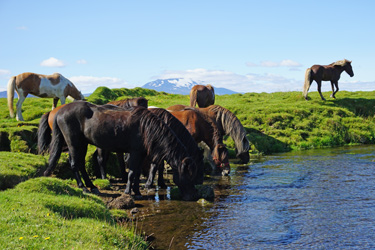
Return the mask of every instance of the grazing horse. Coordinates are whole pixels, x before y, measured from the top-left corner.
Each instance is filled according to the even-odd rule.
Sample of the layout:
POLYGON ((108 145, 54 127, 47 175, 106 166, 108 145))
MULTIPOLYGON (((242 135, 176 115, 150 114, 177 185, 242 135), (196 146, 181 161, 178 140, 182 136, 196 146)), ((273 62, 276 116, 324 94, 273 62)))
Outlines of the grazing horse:
MULTIPOLYGON (((197 110, 215 120, 218 126, 217 126, 219 130, 222 135, 229 135, 233 140, 235 144, 236 149, 236 155, 240 160, 241 163, 245 164, 249 162, 250 158, 249 153, 250 145, 249 141, 246 136, 246 131, 245 129, 237 117, 231 112, 227 109, 221 106, 217 105, 212 105, 205 108, 196 108, 197 110)), ((182 110, 188 107, 184 105, 175 105, 168 108, 168 109, 173 110, 182 110)))
MULTIPOLYGON (((196 163, 198 168, 197 171, 197 177, 194 184, 203 184, 204 168, 203 157, 202 153, 194 139, 184 125, 168 111, 164 109, 158 108, 150 108, 149 110, 154 114, 160 118, 165 124, 167 124, 178 137, 196 163)), ((161 188, 166 187, 164 182, 163 177, 164 164, 159 164, 153 163, 149 164, 150 162, 146 160, 143 165, 143 169, 148 172, 148 179, 145 186, 146 188, 150 188, 152 186, 156 172, 158 170, 158 184, 161 188)))
POLYGON ((223 142, 223 138, 218 129, 215 121, 193 108, 187 108, 183 110, 177 111, 173 111, 168 108, 166 109, 181 122, 187 129, 193 137, 197 143, 203 142, 210 148, 211 152, 212 159, 217 169, 221 170, 222 175, 228 175, 230 171, 230 166, 228 158, 228 152, 226 147, 223 142))
POLYGON ((8 83, 7 93, 8 101, 8 106, 10 113, 11 118, 15 117, 14 116, 13 102, 14 96, 14 91, 16 91, 18 95, 18 100, 16 106, 17 111, 16 118, 17 120, 22 121, 24 120, 22 114, 22 105, 28 94, 32 94, 39 97, 48 98, 54 98, 53 103, 52 109, 56 108, 58 100, 61 99, 61 104, 65 104, 66 97, 70 96, 77 100, 82 100, 85 98, 79 90, 75 87, 73 83, 59 73, 55 73, 51 75, 44 75, 26 72, 12 77, 11 78, 8 83))
POLYGON ((179 188, 182 194, 183 200, 194 200, 197 196, 197 191, 194 186, 194 179, 196 175, 197 166, 188 153, 185 147, 167 125, 145 108, 141 107, 136 107, 128 111, 123 109, 117 110, 95 105, 87 102, 80 101, 68 104, 61 108, 54 117, 52 140, 50 148, 50 155, 48 167, 44 173, 45 176, 49 176, 55 167, 60 156, 64 142, 68 145, 70 160, 72 169, 79 187, 85 190, 86 188, 81 179, 79 172, 81 173, 87 187, 91 188, 91 192, 97 190, 91 181, 85 169, 85 158, 88 144, 94 145, 103 149, 115 152, 130 152, 129 165, 129 180, 126 188, 125 193, 130 193, 132 189, 136 195, 140 195, 139 184, 140 167, 143 159, 147 156, 151 158, 152 162, 161 162, 166 159, 174 171, 173 178, 174 182, 179 188))
POLYGON ((215 94, 213 86, 209 85, 203 86, 205 85, 197 85, 193 86, 190 92, 190 107, 195 107, 197 103, 199 107, 206 107, 210 105, 213 105, 215 101, 215 94))
POLYGON ((351 61, 345 59, 326 65, 314 65, 306 70, 305 75, 305 81, 303 89, 303 96, 307 101, 307 94, 314 79, 317 83, 318 87, 317 88, 322 100, 325 100, 321 92, 321 81, 331 81, 332 92, 331 97, 334 98, 339 89, 338 86, 338 81, 342 72, 344 71, 352 77, 354 76, 353 70, 351 65, 351 61), (336 86, 336 91, 335 89, 336 86))

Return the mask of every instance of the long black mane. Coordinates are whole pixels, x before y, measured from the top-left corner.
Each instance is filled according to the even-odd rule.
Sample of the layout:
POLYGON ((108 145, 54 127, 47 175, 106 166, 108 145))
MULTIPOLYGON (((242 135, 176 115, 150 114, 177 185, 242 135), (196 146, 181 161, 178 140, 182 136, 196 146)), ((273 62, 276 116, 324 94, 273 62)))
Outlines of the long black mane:
POLYGON ((170 164, 172 168, 176 168, 179 164, 182 158, 189 157, 186 148, 177 137, 175 133, 161 120, 155 115, 148 110, 142 107, 135 107, 131 114, 132 116, 136 116, 140 117, 140 133, 142 137, 144 146, 146 150, 148 155, 152 161, 160 163, 165 160, 170 164))
POLYGON ((194 139, 184 125, 176 118, 169 112, 167 110, 159 108, 151 108, 153 109, 149 109, 152 113, 159 117, 162 121, 170 127, 178 137, 179 139, 185 146, 190 156, 195 160, 198 165, 203 164, 201 152, 197 144, 194 139))

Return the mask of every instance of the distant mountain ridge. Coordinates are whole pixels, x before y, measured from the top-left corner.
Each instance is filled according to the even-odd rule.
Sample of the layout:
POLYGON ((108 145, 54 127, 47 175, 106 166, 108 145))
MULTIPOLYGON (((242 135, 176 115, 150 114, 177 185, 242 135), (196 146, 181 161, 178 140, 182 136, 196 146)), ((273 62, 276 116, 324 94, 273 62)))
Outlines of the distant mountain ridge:
MULTIPOLYGON (((141 87, 143 88, 152 89, 158 91, 163 91, 167 93, 188 95, 189 94, 192 87, 199 84, 203 85, 207 85, 205 83, 201 82, 199 83, 191 79, 179 78, 171 78, 169 79, 160 79, 147 83, 141 87)), ((237 93, 237 92, 224 88, 219 88, 214 86, 214 84, 210 84, 214 87, 215 91, 215 94, 220 95, 229 94, 233 94, 237 93)))
MULTIPOLYGON (((202 82, 197 82, 191 79, 179 78, 171 78, 169 79, 160 79, 153 81, 149 82, 142 86, 142 88, 152 89, 160 92, 164 92, 172 94, 176 94, 189 95, 190 91, 192 87, 199 84, 206 85, 206 83, 202 82)), ((239 93, 225 88, 221 88, 215 87, 215 85, 211 84, 214 88, 216 95, 232 94, 239 93)), ((7 91, 2 91, 0 94, 0 98, 7 98, 7 91)), ((84 96, 88 96, 90 94, 84 94, 84 96)), ((15 98, 17 98, 17 94, 15 94, 15 98)))

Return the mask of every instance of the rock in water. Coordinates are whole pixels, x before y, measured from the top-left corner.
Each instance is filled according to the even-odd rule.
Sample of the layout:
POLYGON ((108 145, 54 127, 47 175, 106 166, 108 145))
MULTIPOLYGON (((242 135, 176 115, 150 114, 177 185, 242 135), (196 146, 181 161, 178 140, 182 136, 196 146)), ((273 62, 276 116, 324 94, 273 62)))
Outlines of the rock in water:
POLYGON ((119 197, 118 197, 110 202, 109 201, 108 207, 114 209, 127 209, 134 208, 135 206, 134 200, 130 195, 126 194, 123 194, 119 197))

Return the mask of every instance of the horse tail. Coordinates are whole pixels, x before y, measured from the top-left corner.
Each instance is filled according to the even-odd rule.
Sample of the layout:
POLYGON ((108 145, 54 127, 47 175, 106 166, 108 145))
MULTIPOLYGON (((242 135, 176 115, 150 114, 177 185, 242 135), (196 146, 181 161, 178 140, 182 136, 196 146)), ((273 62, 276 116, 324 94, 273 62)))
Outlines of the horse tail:
POLYGON ((213 86, 209 84, 207 84, 206 87, 210 90, 212 95, 211 97, 212 99, 210 101, 209 105, 213 105, 215 102, 215 91, 213 86))
POLYGON ((41 116, 38 128, 38 135, 37 133, 38 139, 38 153, 41 154, 47 153, 49 145, 50 145, 51 141, 51 129, 48 123, 48 120, 50 112, 49 112, 41 116))
POLYGON ((59 127, 57 121, 57 117, 55 117, 53 125, 52 136, 52 141, 49 149, 50 153, 49 161, 49 165, 45 171, 43 176, 49 176, 52 172, 56 166, 58 160, 59 160, 65 140, 60 128, 59 127))
POLYGON ((193 89, 192 89, 190 93, 190 105, 191 107, 195 107, 197 103, 197 90, 193 89))
POLYGON ((307 94, 309 90, 311 83, 311 72, 312 74, 311 68, 308 68, 305 73, 305 80, 303 90, 303 96, 304 96, 306 100, 307 98, 307 94))
POLYGON ((7 96, 8 106, 10 114, 10 117, 13 118, 15 117, 14 112, 13 104, 14 94, 16 82, 16 76, 12 76, 8 82, 7 89, 7 96))

